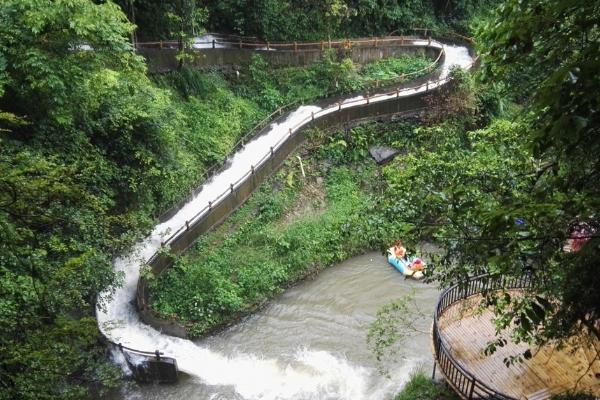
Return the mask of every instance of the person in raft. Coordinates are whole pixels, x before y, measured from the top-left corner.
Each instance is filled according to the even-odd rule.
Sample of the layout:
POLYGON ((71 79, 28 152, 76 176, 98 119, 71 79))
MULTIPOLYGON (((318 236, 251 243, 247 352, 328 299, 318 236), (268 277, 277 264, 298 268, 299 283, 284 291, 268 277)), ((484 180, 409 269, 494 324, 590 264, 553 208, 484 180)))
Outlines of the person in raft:
POLYGON ((393 247, 394 255, 399 259, 403 259, 406 255, 406 250, 401 241, 399 240, 397 240, 394 245, 393 247))
MULTIPOLYGON (((397 240, 393 247, 394 254, 399 260, 408 261, 405 257, 406 257, 406 249, 403 245, 401 240, 397 240)), ((419 258, 415 258, 408 268, 414 271, 422 271, 425 267, 425 263, 419 258)))

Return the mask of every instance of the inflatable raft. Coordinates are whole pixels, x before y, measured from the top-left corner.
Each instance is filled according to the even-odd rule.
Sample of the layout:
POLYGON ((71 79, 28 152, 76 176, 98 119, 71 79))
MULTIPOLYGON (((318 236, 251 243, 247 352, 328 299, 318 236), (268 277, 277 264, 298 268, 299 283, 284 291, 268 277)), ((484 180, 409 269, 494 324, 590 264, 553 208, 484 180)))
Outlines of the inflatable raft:
POLYGON ((401 273, 405 276, 415 279, 422 279, 424 276, 424 270, 415 270, 411 269, 411 265, 415 263, 423 263, 423 261, 418 258, 415 258, 409 261, 408 257, 398 258, 394 253, 393 247, 388 249, 387 254, 388 262, 393 266, 401 273))

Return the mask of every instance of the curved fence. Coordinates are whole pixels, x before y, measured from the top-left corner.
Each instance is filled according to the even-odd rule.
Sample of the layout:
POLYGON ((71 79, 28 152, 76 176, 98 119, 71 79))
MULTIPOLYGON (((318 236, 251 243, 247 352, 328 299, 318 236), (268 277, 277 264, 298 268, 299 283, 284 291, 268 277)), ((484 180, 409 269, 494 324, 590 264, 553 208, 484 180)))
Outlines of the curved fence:
MULTIPOLYGON (((431 34, 436 33, 432 29, 424 28, 414 28, 406 30, 412 35, 389 35, 381 37, 360 38, 313 41, 272 42, 251 37, 231 35, 225 35, 217 33, 208 33, 204 36, 191 42, 189 50, 200 49, 232 48, 256 50, 287 50, 291 51, 337 49, 349 49, 355 47, 376 47, 394 44, 411 44, 415 40, 414 35, 418 35, 420 40, 426 40, 431 41, 431 34)), ((155 48, 162 49, 179 49, 183 42, 176 40, 159 40, 161 41, 134 42, 135 49, 155 48)), ((450 31, 448 35, 473 45, 473 39, 450 31)))
POLYGON ((211 70, 217 69, 228 72, 239 71, 241 66, 251 64, 254 55, 259 54, 273 66, 305 66, 320 60, 326 52, 337 59, 348 58, 358 65, 376 61, 383 58, 398 57, 404 55, 432 55, 427 46, 431 39, 418 36, 398 36, 378 38, 351 39, 318 42, 274 43, 221 38, 211 36, 210 41, 199 39, 190 47, 180 50, 178 42, 170 41, 140 43, 136 44, 135 51, 147 59, 148 70, 155 73, 161 73, 180 68, 184 64, 190 67, 211 70), (182 53, 186 54, 185 58, 180 57, 182 53))
POLYGON ((439 329, 439 317, 451 306, 472 296, 492 291, 504 289, 534 289, 534 280, 532 274, 525 274, 519 277, 493 277, 489 275, 481 275, 471 278, 467 281, 456 284, 444 290, 439 299, 435 310, 432 331, 432 336, 435 359, 446 380, 465 399, 481 399, 518 400, 493 389, 479 380, 456 360, 452 354, 447 343, 442 339, 439 329))
MULTIPOLYGON (((309 127, 329 128, 344 122, 402 113, 420 111, 426 106, 422 98, 450 81, 448 77, 430 80, 430 75, 422 82, 411 82, 411 86, 389 90, 380 89, 381 93, 366 96, 361 99, 341 102, 312 114, 289 129, 289 134, 267 149, 263 157, 235 182, 231 182, 228 190, 215 197, 207 206, 200 210, 179 229, 170 235, 161 245, 161 249, 152 256, 148 262, 155 273, 159 273, 172 264, 172 254, 181 254, 201 235, 219 223, 244 202, 258 185, 271 174, 304 139, 300 132, 309 127), (401 104, 398 99, 405 99, 401 104), (354 113, 348 113, 351 108, 354 113)), ((149 313, 147 283, 142 277, 138 283, 137 303, 141 318, 145 322, 171 335, 185 337, 185 329, 178 324, 168 323, 149 313)), ((238 141, 232 153, 242 148, 249 140, 263 132, 269 125, 286 116, 287 112, 300 104, 296 101, 280 108, 259 123, 238 141)), ((162 353, 155 351, 143 351, 121 345, 105 338, 115 349, 147 357, 161 358, 162 353)), ((404 82, 411 75, 407 74, 389 81, 375 81, 372 87, 380 88, 404 82)), ((445 56, 441 50, 436 59, 426 68, 427 72, 434 72, 445 56)), ((227 164, 212 166, 202 177, 207 180, 227 164)), ((162 222, 175 214, 182 204, 175 205, 160 218, 162 222)), ((412 38, 413 44, 420 43, 421 47, 431 45, 431 38, 421 39, 412 38)), ((472 39, 453 36, 450 40, 471 45, 472 39)), ((371 39, 371 45, 387 42, 381 39, 371 39)), ((190 193, 192 197, 203 189, 201 185, 190 193)), ((402 42, 404 38, 393 37, 393 40, 402 42)), ((332 41, 332 46, 345 41, 332 41)), ((358 44, 361 40, 355 40, 350 43, 358 44)), ((423 73, 419 71, 412 74, 423 73)))

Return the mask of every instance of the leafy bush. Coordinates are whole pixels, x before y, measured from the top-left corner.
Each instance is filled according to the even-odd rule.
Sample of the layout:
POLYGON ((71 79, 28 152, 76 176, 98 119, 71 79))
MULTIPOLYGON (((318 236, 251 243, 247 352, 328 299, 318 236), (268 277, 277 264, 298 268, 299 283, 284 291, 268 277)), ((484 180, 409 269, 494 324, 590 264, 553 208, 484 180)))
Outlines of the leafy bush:
MULTIPOLYGON (((361 80, 365 81, 382 80, 387 80, 396 78, 408 73, 421 70, 431 64, 431 60, 424 57, 415 57, 403 56, 405 57, 384 59, 366 65, 360 70, 361 80)), ((421 75, 428 73, 424 72, 421 75)))
POLYGON ((436 382, 426 376, 423 371, 418 370, 411 373, 410 379, 401 391, 395 398, 395 400, 459 400, 460 398, 456 393, 442 383, 436 382))

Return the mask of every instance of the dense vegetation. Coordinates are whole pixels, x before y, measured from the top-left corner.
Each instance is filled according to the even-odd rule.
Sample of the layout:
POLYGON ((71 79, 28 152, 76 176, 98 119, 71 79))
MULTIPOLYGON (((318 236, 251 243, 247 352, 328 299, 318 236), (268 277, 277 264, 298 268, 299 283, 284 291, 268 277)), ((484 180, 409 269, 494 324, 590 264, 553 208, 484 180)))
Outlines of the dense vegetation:
POLYGON ((417 370, 411 374, 410 379, 401 391, 395 398, 395 400, 457 400, 460 398, 448 387, 442 383, 433 381, 421 371, 417 370))
MULTIPOLYGON (((598 158, 600 144, 597 91, 600 86, 599 76, 593 72, 600 64, 598 21, 600 16, 598 5, 577 1, 544 2, 540 1, 521 2, 505 1, 498 7, 493 19, 479 27, 479 44, 483 62, 477 91, 501 94, 499 103, 491 97, 481 99, 490 111, 508 112, 509 121, 492 120, 483 130, 468 132, 452 129, 448 116, 433 115, 432 121, 446 120, 440 147, 433 153, 417 149, 409 178, 393 171, 390 188, 406 193, 405 199, 389 204, 400 215, 407 239, 432 241, 447 251, 438 259, 434 279, 443 284, 460 282, 470 275, 488 273, 494 276, 517 276, 532 272, 537 279, 536 291, 518 299, 499 293, 488 293, 481 305, 494 307, 497 332, 509 331, 488 344, 488 355, 508 340, 536 345, 547 343, 559 344, 576 335, 580 346, 590 346, 599 340, 600 301, 598 265, 600 258, 598 230, 600 162, 598 158), (460 146, 446 147, 452 141, 460 146)), ((436 103, 445 113, 462 108, 472 115, 478 115, 467 94, 456 99, 448 98, 436 103)), ((528 350, 503 360, 508 364, 532 357, 528 350)))
POLYGON ((400 2, 396 1, 375 0, 222 0, 207 2, 196 0, 181 0, 170 2, 151 0, 134 1, 128 0, 118 0, 130 19, 141 27, 137 37, 142 40, 189 38, 202 32, 200 27, 204 26, 213 31, 255 36, 271 40, 322 40, 328 37, 348 37, 386 35, 393 32, 413 33, 412 28, 450 29, 464 33, 469 30, 468 23, 485 6, 496 3, 485 0, 413 0, 400 2))
MULTIPOLYGON (((120 372, 106 361, 93 314, 98 293, 119 283, 110 261, 148 230, 155 216, 184 195, 210 165, 223 160, 235 142, 252 124, 278 106, 291 101, 313 99, 333 90, 348 91, 363 88, 369 79, 387 79, 423 61, 386 62, 360 70, 350 63, 329 58, 307 69, 288 68, 269 74, 262 59, 255 59, 239 81, 218 73, 203 74, 192 70, 148 78, 143 60, 130 50, 132 37, 190 39, 207 27, 274 39, 322 39, 329 36, 381 35, 414 27, 465 29, 485 1, 326 1, 222 0, 206 6, 196 0, 119 2, 123 9, 111 2, 83 0, 3 0, 0 9, 0 399, 78 398, 95 396, 118 381, 120 372)), ((255 231, 241 230, 228 239, 220 238, 227 226, 197 246, 215 245, 207 252, 186 255, 172 272, 159 279, 155 307, 193 321, 196 334, 258 304, 294 280, 367 247, 381 247, 395 237, 434 241, 448 251, 437 263, 435 279, 446 285, 483 270, 498 275, 534 271, 544 278, 536 296, 510 305, 489 297, 488 304, 497 305, 499 328, 515 325, 513 340, 536 343, 565 338, 584 327, 597 339, 600 297, 598 218, 600 206, 600 145, 598 106, 600 52, 598 3, 580 0, 504 0, 490 20, 482 20, 476 29, 483 65, 477 82, 459 74, 453 93, 431 102, 435 109, 421 127, 390 127, 387 142, 403 148, 406 155, 380 171, 366 162, 366 145, 383 141, 380 127, 364 127, 326 139, 317 133, 314 142, 324 144, 307 161, 310 173, 324 175, 320 188, 325 194, 322 213, 314 218, 290 214, 283 205, 299 199, 311 184, 300 179, 293 161, 271 183, 279 189, 274 197, 261 190, 233 220, 255 231), (189 284, 215 294, 209 298, 170 301, 170 293, 190 276, 189 284), (256 266, 248 264, 244 275, 225 269, 219 257, 239 257, 235 246, 241 246, 256 266), (572 235, 580 235, 576 252, 563 252, 563 244, 572 235), (198 260, 210 261, 215 269, 202 268, 198 260), (311 245, 299 247, 296 237, 311 245)))

